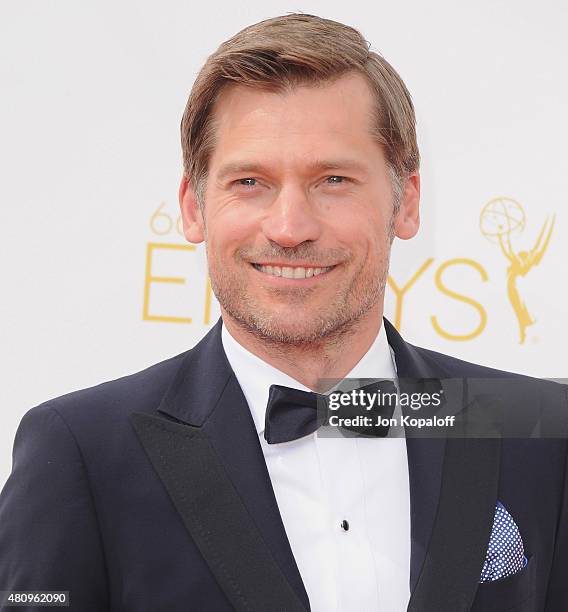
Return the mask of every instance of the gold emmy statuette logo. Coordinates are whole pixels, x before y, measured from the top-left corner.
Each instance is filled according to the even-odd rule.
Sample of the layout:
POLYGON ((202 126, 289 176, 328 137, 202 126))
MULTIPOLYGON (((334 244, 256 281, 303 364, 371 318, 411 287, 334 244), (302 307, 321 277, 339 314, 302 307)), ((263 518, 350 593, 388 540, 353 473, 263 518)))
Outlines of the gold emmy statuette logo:
POLYGON ((511 238, 512 234, 524 232, 526 222, 526 217, 522 206, 515 200, 505 197, 498 197, 488 202, 481 211, 480 218, 480 231, 489 240, 499 244, 501 251, 509 262, 507 270, 507 294, 518 321, 521 345, 526 341, 526 328, 535 323, 517 289, 517 277, 526 275, 535 266, 539 264, 548 246, 555 220, 554 215, 550 224, 548 217, 541 230, 533 247, 530 251, 522 250, 515 252, 512 245, 511 238))

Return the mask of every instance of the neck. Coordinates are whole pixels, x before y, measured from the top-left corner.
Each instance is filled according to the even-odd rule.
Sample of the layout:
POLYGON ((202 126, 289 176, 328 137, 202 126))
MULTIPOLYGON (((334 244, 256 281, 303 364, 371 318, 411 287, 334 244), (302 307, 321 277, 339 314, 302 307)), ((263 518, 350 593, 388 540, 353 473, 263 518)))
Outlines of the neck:
POLYGON ((348 374, 367 352, 376 338, 382 325, 383 305, 378 304, 356 321, 350 322, 349 326, 321 339, 321 341, 305 346, 268 342, 234 319, 222 308, 223 322, 231 336, 245 348, 267 363, 287 374, 310 389, 321 393, 326 391, 333 385, 321 383, 321 379, 342 379, 348 374))

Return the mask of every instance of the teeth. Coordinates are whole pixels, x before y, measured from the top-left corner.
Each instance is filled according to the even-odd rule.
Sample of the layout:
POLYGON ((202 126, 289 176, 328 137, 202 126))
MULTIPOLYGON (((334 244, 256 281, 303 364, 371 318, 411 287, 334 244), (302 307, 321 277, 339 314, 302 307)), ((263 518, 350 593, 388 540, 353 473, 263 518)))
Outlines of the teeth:
POLYGON ((264 273, 274 276, 281 276, 285 278, 298 279, 310 278, 331 270, 333 266, 321 268, 286 267, 274 266, 262 266, 257 264, 253 264, 255 268, 264 273))

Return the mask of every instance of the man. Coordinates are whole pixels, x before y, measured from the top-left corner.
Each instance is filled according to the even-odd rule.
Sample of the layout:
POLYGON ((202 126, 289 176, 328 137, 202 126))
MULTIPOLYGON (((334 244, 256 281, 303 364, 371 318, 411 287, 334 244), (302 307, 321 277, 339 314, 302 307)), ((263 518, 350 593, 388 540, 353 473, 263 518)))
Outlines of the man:
MULTIPOLYGON (((207 61, 194 84, 181 125, 185 169, 179 192, 186 239, 206 245, 209 274, 223 316, 196 347, 139 373, 46 402, 25 414, 15 439, 13 472, 0 498, 0 589, 68 591, 73 611, 371 610, 436 612, 568 610, 568 512, 565 439, 324 437, 310 424, 307 435, 295 435, 293 422, 307 401, 330 390, 329 379, 454 379, 465 377, 496 379, 511 376, 407 344, 382 315, 391 241, 414 237, 419 227, 419 161, 412 101, 398 74, 351 27, 309 15, 287 15, 252 25, 221 45, 207 61), (283 415, 285 428, 276 418, 292 396, 301 400, 283 415)), ((565 409, 561 386, 518 376, 517 383, 533 400, 565 409)))

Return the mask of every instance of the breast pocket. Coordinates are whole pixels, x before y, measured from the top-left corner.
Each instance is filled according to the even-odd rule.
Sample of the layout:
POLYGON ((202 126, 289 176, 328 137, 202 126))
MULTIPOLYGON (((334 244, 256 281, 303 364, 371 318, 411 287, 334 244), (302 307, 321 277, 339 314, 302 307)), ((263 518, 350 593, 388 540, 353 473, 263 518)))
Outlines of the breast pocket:
POLYGON ((527 565, 520 571, 508 577, 494 581, 480 583, 470 612, 537 612, 535 598, 536 576, 536 559, 534 555, 528 561, 527 565))

